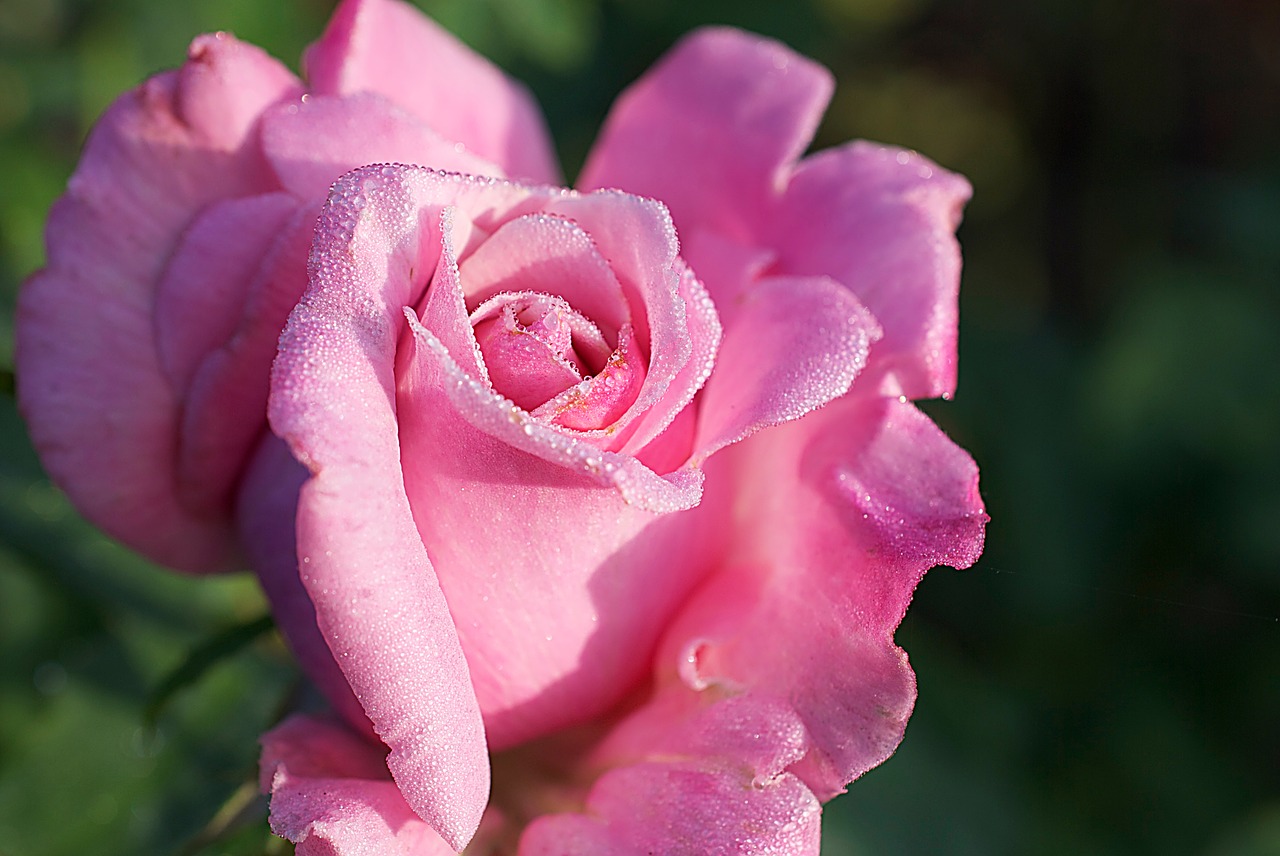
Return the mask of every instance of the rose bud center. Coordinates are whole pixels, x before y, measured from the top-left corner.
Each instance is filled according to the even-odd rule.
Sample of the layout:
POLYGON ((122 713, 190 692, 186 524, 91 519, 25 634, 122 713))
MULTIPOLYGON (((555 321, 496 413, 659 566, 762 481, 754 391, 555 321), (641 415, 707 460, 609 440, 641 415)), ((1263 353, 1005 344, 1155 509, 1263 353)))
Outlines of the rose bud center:
POLYGON ((635 399, 645 376, 644 364, 629 322, 620 331, 609 331, 618 345, 612 347, 595 323, 578 312, 561 296, 532 292, 503 292, 482 303, 471 315, 471 322, 493 388, 518 406, 551 423, 582 431, 607 430, 635 399))

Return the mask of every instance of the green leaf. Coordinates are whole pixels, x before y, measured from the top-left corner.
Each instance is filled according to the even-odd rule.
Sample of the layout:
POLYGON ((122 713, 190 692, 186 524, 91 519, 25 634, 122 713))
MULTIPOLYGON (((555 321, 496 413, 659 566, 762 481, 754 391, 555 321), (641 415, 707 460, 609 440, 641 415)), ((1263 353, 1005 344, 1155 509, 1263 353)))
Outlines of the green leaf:
POLYGON ((148 729, 153 729, 165 707, 177 692, 196 682, 211 668, 224 660, 233 656, 246 646, 274 628, 274 620, 267 614, 251 621, 232 626, 214 635, 190 651, 182 663, 165 677, 151 694, 144 712, 144 721, 148 729))

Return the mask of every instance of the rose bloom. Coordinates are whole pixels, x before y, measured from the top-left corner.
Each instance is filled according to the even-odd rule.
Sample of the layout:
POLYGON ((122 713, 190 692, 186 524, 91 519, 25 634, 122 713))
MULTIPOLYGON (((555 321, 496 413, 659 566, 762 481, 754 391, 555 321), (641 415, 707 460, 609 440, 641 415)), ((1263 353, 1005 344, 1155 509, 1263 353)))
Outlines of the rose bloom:
POLYGON ((313 854, 818 853, 821 804, 894 751, 915 698, 914 676, 892 635, 921 576, 937 562, 964 568, 979 555, 985 523, 973 462, 909 402, 953 392, 959 255, 954 236, 968 184, 913 153, 859 142, 800 159, 831 93, 829 74, 777 43, 724 28, 693 33, 628 90, 612 111, 576 191, 556 189, 543 127, 524 93, 417 13, 393 0, 346 1, 305 59, 305 86, 255 49, 220 35, 196 40, 189 63, 121 98, 98 126, 49 227, 49 265, 23 289, 17 333, 21 403, 46 466, 91 520, 159 561, 188 570, 222 569, 244 556, 260 575, 281 628, 338 716, 294 716, 265 736, 262 770, 274 830, 313 854), (95 322, 73 327, 66 309, 87 301, 95 322))

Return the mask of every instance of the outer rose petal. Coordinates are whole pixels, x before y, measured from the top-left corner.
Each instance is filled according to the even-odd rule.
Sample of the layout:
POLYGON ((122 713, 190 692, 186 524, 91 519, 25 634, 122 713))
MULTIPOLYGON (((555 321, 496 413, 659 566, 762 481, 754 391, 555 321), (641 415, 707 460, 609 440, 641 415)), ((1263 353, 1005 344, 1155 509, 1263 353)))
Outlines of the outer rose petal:
POLYGON ((889 394, 919 398, 951 395, 956 383, 957 306, 960 274, 960 252, 954 233, 971 190, 966 180, 909 151, 857 142, 809 157, 796 168, 767 233, 778 253, 775 270, 789 274, 831 276, 853 291, 875 315, 886 335, 875 351, 875 369, 889 394))
POLYGON ((262 788, 272 796, 270 821, 273 832, 296 843, 298 856, 454 856, 455 851, 425 822, 416 816, 387 774, 384 758, 378 748, 327 722, 297 715, 263 736, 262 788))
POLYGON ((187 385, 180 426, 177 475, 179 496, 193 508, 226 509, 244 473, 246 460, 265 433, 269 379, 281 328, 305 287, 306 260, 314 227, 314 211, 295 206, 291 220, 275 232, 273 244, 257 269, 240 304, 242 315, 236 328, 216 349, 204 356, 187 385))
POLYGON ((278 238, 278 233, 297 212, 298 200, 289 193, 281 192, 217 201, 201 212, 185 231, 167 265, 156 290, 154 309, 154 341, 171 386, 179 390, 187 388, 201 360, 231 337, 240 322, 247 296, 258 270, 278 238))
POLYGON ((970 459, 913 406, 895 399, 843 399, 797 422, 760 433, 710 462, 708 508, 732 508, 733 547, 721 570, 692 599, 662 644, 659 668, 678 668, 687 686, 698 691, 717 685, 724 692, 788 700, 809 731, 812 751, 795 770, 822 800, 840 792, 849 781, 884 760, 898 743, 915 697, 914 679, 904 656, 891 639, 917 583, 927 569, 938 562, 966 568, 980 553, 986 519, 977 490, 977 471, 970 459), (760 645, 761 638, 776 638, 776 644, 760 645))
POLYGON ((269 111, 262 119, 262 146, 265 154, 284 187, 302 199, 322 199, 337 178, 356 167, 379 162, 419 163, 438 169, 501 177, 502 171, 497 165, 461 148, 458 143, 442 138, 419 119, 384 98, 372 93, 360 93, 343 97, 310 95, 299 103, 282 104, 269 111))
POLYGON ((702 29, 687 37, 619 97, 584 168, 579 184, 584 190, 610 186, 660 199, 671 209, 678 231, 711 227, 741 241, 754 238, 793 161, 803 152, 818 124, 834 84, 827 70, 774 41, 727 28, 702 29))
POLYGON ((158 76, 116 102, 96 125, 65 195, 55 204, 47 230, 48 266, 29 280, 19 298, 16 338, 20 405, 43 463, 84 514, 114 536, 168 565, 203 572, 226 567, 234 550, 226 511, 211 515, 192 512, 175 498, 174 469, 178 400, 161 367, 153 339, 152 305, 163 268, 184 227, 204 207, 217 199, 274 190, 274 181, 249 137, 255 118, 266 106, 297 91, 297 80, 267 55, 226 35, 197 38, 183 70, 158 76))
POLYGON ((305 51, 303 63, 309 82, 317 94, 346 94, 363 91, 379 93, 404 108, 446 139, 460 142, 485 160, 504 165, 513 177, 544 183, 556 183, 558 172, 540 112, 527 91, 411 6, 396 0, 346 0, 336 11, 321 39, 305 51))

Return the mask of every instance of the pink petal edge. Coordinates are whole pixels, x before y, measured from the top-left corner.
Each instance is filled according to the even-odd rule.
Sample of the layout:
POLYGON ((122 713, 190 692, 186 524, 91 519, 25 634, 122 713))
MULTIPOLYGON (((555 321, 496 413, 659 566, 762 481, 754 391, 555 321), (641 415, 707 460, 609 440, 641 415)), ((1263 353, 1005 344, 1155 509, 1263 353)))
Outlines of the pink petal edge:
POLYGON ((96 124, 65 194, 53 207, 47 228, 48 265, 26 282, 19 297, 15 330, 19 405, 45 467, 81 511, 104 530, 161 563, 198 573, 229 569, 236 556, 228 509, 192 513, 176 495, 174 470, 178 398, 165 375, 153 339, 152 307, 164 265, 184 229, 212 201, 277 189, 249 138, 255 119, 266 106, 298 92, 298 81, 281 65, 253 46, 222 35, 197 37, 181 70, 158 75, 116 101, 96 124))
POLYGON ((807 147, 829 99, 834 84, 830 72, 778 42, 729 28, 706 28, 685 37, 618 98, 585 165, 579 184, 583 189, 615 187, 661 200, 670 208, 678 230, 709 227, 742 241, 754 238, 791 165, 807 147))
POLYGON ((558 183, 556 163, 540 112, 528 91, 410 5, 396 0, 344 0, 335 11, 322 37, 304 52, 303 67, 314 92, 324 95, 374 91, 415 115, 443 138, 461 143, 481 158, 504 166, 513 177, 544 183, 558 183))

